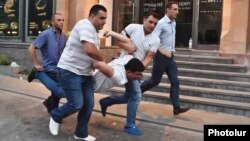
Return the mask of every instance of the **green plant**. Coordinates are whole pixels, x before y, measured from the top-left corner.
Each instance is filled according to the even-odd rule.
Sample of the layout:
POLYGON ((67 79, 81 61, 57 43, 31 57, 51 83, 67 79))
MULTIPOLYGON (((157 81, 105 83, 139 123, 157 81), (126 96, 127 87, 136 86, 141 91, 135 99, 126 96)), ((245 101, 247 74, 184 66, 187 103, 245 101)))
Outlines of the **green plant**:
POLYGON ((11 60, 8 56, 1 54, 0 55, 0 65, 6 65, 6 66, 11 64, 11 60))

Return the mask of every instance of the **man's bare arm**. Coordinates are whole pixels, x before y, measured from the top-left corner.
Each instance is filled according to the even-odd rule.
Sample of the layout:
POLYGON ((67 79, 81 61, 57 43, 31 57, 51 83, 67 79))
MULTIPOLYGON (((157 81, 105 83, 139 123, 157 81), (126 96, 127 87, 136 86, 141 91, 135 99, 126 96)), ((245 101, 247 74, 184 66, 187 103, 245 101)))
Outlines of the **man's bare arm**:
POLYGON ((145 67, 146 69, 148 66, 151 62, 155 54, 154 52, 150 51, 148 51, 148 52, 142 62, 143 62, 143 64, 145 67))
POLYGON ((103 61, 103 58, 101 54, 97 48, 96 48, 94 44, 86 41, 81 41, 81 43, 83 47, 84 50, 88 56, 94 59, 99 61, 103 61))
POLYGON ((37 71, 42 71, 43 69, 43 68, 38 61, 36 53, 35 45, 33 44, 31 44, 28 49, 29 54, 31 58, 32 62, 34 66, 37 71))
POLYGON ((95 69, 97 69, 105 75, 110 78, 112 77, 114 73, 114 69, 106 63, 103 61, 97 61, 93 63, 92 67, 95 69))
POLYGON ((110 36, 111 36, 117 40, 118 40, 118 46, 125 50, 129 53, 131 54, 132 53, 136 51, 136 47, 134 43, 133 44, 132 40, 121 34, 117 33, 113 31, 107 31, 104 33, 104 37, 106 37, 106 38, 110 36))

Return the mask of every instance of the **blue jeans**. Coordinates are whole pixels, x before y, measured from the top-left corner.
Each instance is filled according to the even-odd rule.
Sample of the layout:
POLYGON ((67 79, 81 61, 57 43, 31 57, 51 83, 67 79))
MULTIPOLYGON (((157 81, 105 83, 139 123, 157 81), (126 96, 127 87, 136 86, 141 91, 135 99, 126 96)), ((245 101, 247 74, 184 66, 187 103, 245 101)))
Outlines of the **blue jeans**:
POLYGON ((131 81, 129 80, 125 85, 125 94, 121 95, 114 95, 107 97, 103 98, 103 102, 105 105, 106 106, 110 106, 114 104, 123 104, 128 103, 127 106, 127 111, 126 126, 124 127, 133 127, 137 126, 135 124, 136 114, 139 104, 141 100, 141 95, 142 95, 140 87, 140 82, 137 80, 131 81))
POLYGON ((36 71, 36 78, 40 80, 43 85, 49 90, 51 91, 52 95, 54 95, 58 97, 65 97, 65 93, 62 87, 59 83, 57 78, 57 74, 55 73, 40 71, 36 71))
POLYGON ((141 84, 141 88, 142 92, 144 92, 159 84, 161 80, 163 74, 165 71, 167 75, 171 85, 170 92, 170 98, 174 109, 176 109, 180 107, 179 102, 179 87, 178 72, 177 65, 172 56, 172 58, 167 57, 159 52, 158 50, 157 53, 155 55, 153 62, 153 66, 151 74, 152 74, 151 78, 145 81, 141 84))
POLYGON ((59 77, 59 80, 61 83, 66 94, 67 103, 66 103, 60 107, 54 109, 50 112, 51 116, 56 122, 61 123, 62 119, 70 115, 79 111, 77 119, 77 125, 75 131, 75 135, 78 137, 84 138, 88 136, 88 123, 92 113, 94 106, 94 81, 92 76, 88 76, 78 75, 67 70, 61 69, 60 68, 58 73, 59 77))

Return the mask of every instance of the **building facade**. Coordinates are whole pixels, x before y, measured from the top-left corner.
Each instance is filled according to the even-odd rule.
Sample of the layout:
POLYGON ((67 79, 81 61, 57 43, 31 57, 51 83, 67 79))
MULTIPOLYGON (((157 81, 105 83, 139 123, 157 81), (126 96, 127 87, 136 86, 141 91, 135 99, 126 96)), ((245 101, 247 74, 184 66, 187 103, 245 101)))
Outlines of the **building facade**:
MULTIPOLYGON (((25 50, 31 41, 33 41, 40 32, 49 27, 50 23, 50 15, 55 12, 63 13, 65 19, 64 30, 65 32, 70 31, 78 20, 88 17, 88 13, 91 6, 98 3, 104 5, 108 10, 108 19, 103 31, 102 30, 100 36, 104 30, 113 30, 119 32, 127 25, 130 23, 141 23, 143 19, 143 15, 149 11, 155 11, 162 17, 165 13, 165 6, 168 0, 0 0, 0 52, 4 52, 10 55, 15 51, 25 50)), ((236 63, 240 63, 249 66, 250 58, 250 12, 249 8, 250 4, 250 0, 176 0, 178 3, 180 8, 178 18, 176 19, 177 23, 176 48, 188 48, 188 44, 191 37, 192 41, 192 45, 193 49, 219 50, 222 56, 233 56, 236 63)), ((105 41, 105 46, 110 46, 114 45, 110 38, 105 41)), ((20 58, 16 60, 22 60, 20 58)))

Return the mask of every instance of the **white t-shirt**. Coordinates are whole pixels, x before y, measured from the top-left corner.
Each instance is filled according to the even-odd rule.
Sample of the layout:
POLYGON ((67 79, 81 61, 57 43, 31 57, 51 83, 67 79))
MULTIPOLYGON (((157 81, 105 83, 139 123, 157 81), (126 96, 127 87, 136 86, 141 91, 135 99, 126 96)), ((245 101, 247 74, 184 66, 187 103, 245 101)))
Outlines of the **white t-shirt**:
POLYGON ((72 30, 69 37, 64 50, 58 63, 58 67, 64 69, 68 70, 79 75, 84 75, 89 76, 93 74, 93 70, 91 64, 92 66, 93 59, 88 56, 84 50, 81 41, 87 41, 93 43, 98 50, 99 50, 99 38, 98 33, 92 23, 87 19, 83 19, 83 20, 78 21, 72 30))
POLYGON ((115 59, 109 63, 107 64, 109 65, 114 69, 114 73, 112 77, 110 78, 106 76, 102 73, 99 70, 95 71, 93 76, 95 81, 95 91, 98 92, 106 90, 104 89, 109 89, 116 85, 121 86, 119 85, 124 85, 128 80, 127 81, 126 71, 124 65, 128 63, 127 62, 133 58, 133 56, 131 55, 125 55, 125 56, 115 59))
MULTIPOLYGON (((143 61, 145 57, 149 50, 150 51, 157 53, 156 52, 160 44, 160 40, 158 36, 153 33, 149 34, 145 36, 142 24, 129 24, 125 29, 128 34, 129 36, 130 34, 130 38, 136 46, 137 49, 135 53, 133 54, 135 58, 137 58, 141 61, 143 61)), ((129 54, 124 50, 122 50, 121 55, 122 56, 129 54)), ((124 29, 122 32, 125 35, 124 29)))

